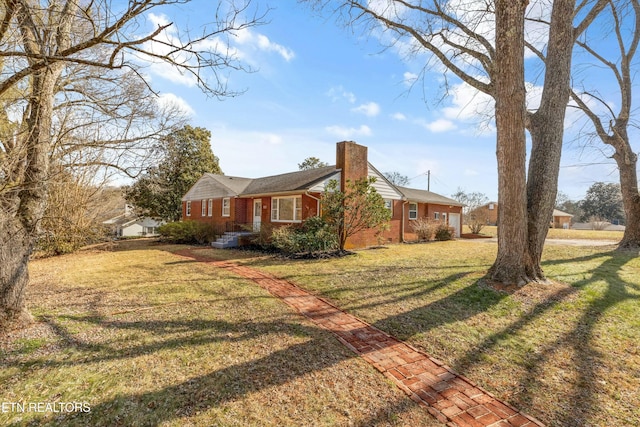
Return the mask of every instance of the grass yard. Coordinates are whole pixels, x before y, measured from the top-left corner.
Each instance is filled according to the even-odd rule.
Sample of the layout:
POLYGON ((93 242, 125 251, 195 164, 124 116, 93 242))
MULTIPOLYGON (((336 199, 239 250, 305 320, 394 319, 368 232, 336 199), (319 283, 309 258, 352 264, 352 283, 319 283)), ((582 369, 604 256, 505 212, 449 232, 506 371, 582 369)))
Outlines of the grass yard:
POLYGON ((303 426, 440 425, 370 366, 342 346, 332 335, 314 326, 260 288, 225 272, 170 253, 179 247, 153 245, 143 241, 128 241, 111 250, 92 250, 56 258, 36 260, 30 265, 32 283, 28 291, 30 309, 39 322, 27 330, 0 337, 0 426, 46 425, 59 426, 303 426), (76 402, 89 412, 21 412, 8 404, 63 404, 76 402))
MULTIPOLYGON (((590 230, 560 229, 562 228, 550 228, 548 233, 547 238, 552 239, 567 239, 590 240, 609 240, 613 242, 618 242, 622 239, 624 232, 620 231, 590 230)), ((493 237, 497 236, 497 226, 486 226, 481 230, 481 234, 487 235, 493 237)), ((470 232, 469 228, 465 224, 463 231, 465 234, 470 232)))
MULTIPOLYGON (((25 332, 1 338, 0 394, 4 402, 89 402, 90 414, 0 413, 0 425, 199 425, 241 426, 373 425, 426 426, 438 424, 374 370, 341 346, 336 339, 299 316, 257 286, 223 271, 171 254, 180 246, 164 246, 132 241, 110 251, 90 251, 31 263, 30 308, 40 322, 25 332)), ((286 260, 242 251, 199 249, 198 254, 217 259, 227 259, 286 278, 439 359, 508 402, 552 426, 640 426, 640 257, 613 251, 614 247, 547 246, 543 267, 554 284, 530 285, 509 295, 488 289, 481 279, 495 257, 496 245, 464 240, 421 244, 394 245, 338 259, 286 260)))
MULTIPOLYGON (((408 245, 396 245, 381 249, 360 251, 354 256, 331 260, 284 261, 272 258, 238 259, 238 261, 288 279, 313 292, 326 298, 347 311, 444 361, 456 370, 508 402, 552 426, 640 426, 640 257, 613 251, 614 247, 547 246, 544 256, 544 270, 555 283, 548 285, 529 285, 510 295, 493 291, 484 286, 481 278, 494 260, 496 245, 467 240, 408 245)), ((217 257, 221 254, 211 251, 203 251, 217 257)), ((233 252, 224 252, 225 257, 232 257, 233 252)))

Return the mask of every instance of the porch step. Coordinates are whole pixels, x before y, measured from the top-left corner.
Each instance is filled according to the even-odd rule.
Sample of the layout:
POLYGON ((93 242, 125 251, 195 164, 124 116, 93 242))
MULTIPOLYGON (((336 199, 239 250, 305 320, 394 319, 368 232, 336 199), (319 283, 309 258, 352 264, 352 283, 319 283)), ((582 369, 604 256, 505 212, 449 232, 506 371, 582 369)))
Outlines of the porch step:
POLYGON ((228 248, 237 247, 238 245, 239 237, 244 236, 251 235, 254 233, 248 232, 226 232, 215 241, 211 243, 212 247, 221 249, 228 248))

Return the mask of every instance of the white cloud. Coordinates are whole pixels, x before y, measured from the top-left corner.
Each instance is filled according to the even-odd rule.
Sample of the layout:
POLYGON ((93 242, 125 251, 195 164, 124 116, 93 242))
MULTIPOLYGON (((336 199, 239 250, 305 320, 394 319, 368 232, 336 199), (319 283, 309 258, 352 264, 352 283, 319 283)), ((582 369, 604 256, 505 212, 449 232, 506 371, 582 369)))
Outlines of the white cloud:
POLYGON ((287 62, 291 61, 295 56, 294 51, 284 46, 272 41, 266 36, 262 34, 256 33, 247 28, 237 32, 234 40, 240 45, 253 50, 259 50, 267 52, 274 52, 280 55, 287 62))
MULTIPOLYGON (((564 125, 565 129, 571 129, 579 133, 584 131, 584 127, 592 128, 592 123, 582 111, 577 106, 576 102, 571 99, 568 104, 569 108, 566 109, 565 121, 564 125)), ((611 117, 611 111, 617 111, 616 103, 613 101, 607 101, 605 95, 599 94, 606 103, 606 105, 583 93, 580 95, 580 89, 574 89, 579 95, 582 100, 592 112, 599 116, 604 123, 608 123, 611 117)), ((615 92, 609 96, 618 96, 615 92)))
POLYGON ((398 112, 393 114, 390 117, 395 120, 399 121, 403 121, 407 120, 407 117, 403 114, 398 112))
MULTIPOLYGON (((440 34, 451 42, 490 57, 489 48, 485 44, 494 46, 495 34, 495 15, 492 9, 487 7, 487 0, 448 0, 440 5, 448 15, 457 20, 465 27, 484 38, 483 42, 471 39, 461 30, 452 25, 432 19, 428 22, 431 34, 440 34)), ((449 73, 440 60, 428 51, 411 36, 401 35, 379 24, 373 34, 386 46, 392 46, 397 55, 408 64, 424 66, 426 62, 428 68, 434 72, 449 73)), ((526 11, 525 36, 528 42, 540 51, 544 50, 548 37, 548 25, 544 23, 549 21, 553 1, 543 0, 530 0, 526 11)), ((384 0, 368 0, 368 6, 380 15, 413 28, 425 28, 425 19, 430 20, 425 14, 416 12, 405 7, 397 7, 395 2, 384 0)), ((430 37, 430 42, 444 52, 455 65, 469 74, 473 74, 484 68, 476 58, 466 54, 456 55, 450 45, 445 45, 440 37, 430 37)), ((536 56, 533 52, 527 49, 525 52, 526 58, 532 58, 536 56)), ((411 84, 410 76, 406 76, 405 84, 411 84)), ((434 6, 424 6, 430 11, 434 6)))
POLYGON ((356 96, 351 92, 346 91, 343 86, 336 86, 329 89, 326 94, 334 102, 344 99, 348 101, 348 102, 352 104, 356 102, 356 96))
POLYGON ((403 75, 404 80, 403 82, 405 86, 412 86, 417 80, 419 76, 417 74, 409 72, 405 72, 403 75))
POLYGON ((380 107, 377 103, 373 102, 368 102, 370 103, 363 104, 357 107, 352 109, 351 111, 364 114, 369 117, 373 117, 377 116, 380 112, 380 107))
MULTIPOLYGON (((142 58, 149 67, 150 72, 174 83, 190 87, 196 86, 197 80, 195 76, 182 70, 160 59, 154 58, 143 54, 142 58)), ((177 29, 175 24, 166 28, 159 34, 155 37, 155 41, 150 41, 146 43, 143 49, 155 55, 162 56, 169 55, 174 49, 170 46, 181 45, 179 38, 177 29)), ((165 26, 170 23, 169 19, 164 15, 158 15, 151 13, 147 16, 154 28, 161 26, 165 26)), ((182 64, 188 64, 193 62, 193 59, 183 52, 171 53, 171 58, 175 63, 182 64)))
POLYGON ((461 83, 451 87, 449 91, 451 95, 451 99, 452 105, 443 109, 442 111, 445 117, 449 119, 462 120, 476 120, 480 118, 488 119, 493 117, 494 111, 494 101, 492 97, 479 91, 466 83, 461 83))
POLYGON ((369 136, 373 134, 371 130, 367 125, 363 125, 358 128, 349 128, 341 126, 335 125, 326 127, 325 130, 330 134, 346 140, 358 136, 369 136))
POLYGON ((452 122, 448 120, 444 119, 438 119, 432 122, 418 121, 419 125, 420 124, 426 129, 430 131, 435 133, 439 133, 448 131, 456 129, 456 125, 452 122))
POLYGON ((193 108, 182 98, 172 93, 165 93, 160 95, 157 101, 161 108, 168 109, 176 108, 186 115, 190 116, 194 116, 195 112, 193 108))
POLYGON ((398 20, 402 18, 409 10, 407 7, 396 2, 392 2, 387 0, 368 0, 368 6, 377 14, 391 20, 398 20))
MULTIPOLYGON (((243 29, 227 39, 219 37, 212 37, 192 44, 191 48, 195 51, 216 53, 229 58, 233 61, 241 61, 247 64, 258 67, 262 65, 258 55, 258 52, 275 53, 288 62, 295 58, 295 51, 272 41, 265 35, 253 32, 249 29, 243 29)), ((159 56, 171 55, 172 62, 179 64, 196 66, 196 55, 180 51, 176 52, 174 46, 184 45, 184 41, 180 40, 181 36, 175 23, 166 28, 151 41, 145 44, 144 50, 159 56)), ((196 76, 165 61, 142 54, 140 58, 149 66, 150 73, 157 75, 174 83, 190 87, 196 86, 198 82, 196 76)), ((165 26, 171 22, 166 16, 149 13, 148 19, 154 29, 160 26, 165 26)), ((225 81, 224 73, 220 73, 215 77, 224 85, 225 81)), ((203 74, 201 78, 208 78, 203 74)))

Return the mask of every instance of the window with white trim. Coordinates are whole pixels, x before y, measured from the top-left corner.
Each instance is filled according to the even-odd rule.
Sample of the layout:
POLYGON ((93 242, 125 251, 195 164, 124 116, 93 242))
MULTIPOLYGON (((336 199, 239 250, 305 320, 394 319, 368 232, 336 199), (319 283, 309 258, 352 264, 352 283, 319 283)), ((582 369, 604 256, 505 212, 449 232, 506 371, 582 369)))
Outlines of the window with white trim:
POLYGON ((213 206, 213 199, 208 199, 208 216, 210 217, 212 216, 213 206))
POLYGON ((294 196, 292 197, 273 197, 271 204, 271 221, 276 222, 300 222, 302 219, 302 196, 294 196))
POLYGON ((186 204, 186 216, 191 216, 191 201, 187 201, 186 204))
POLYGON ((440 213, 438 212, 434 212, 434 219, 436 220, 440 220, 440 213))
POLYGON ((229 217, 230 215, 230 198, 223 198, 222 201, 222 216, 225 217, 229 217))
POLYGON ((409 203, 409 212, 408 210, 409 218, 410 220, 414 220, 418 218, 418 204, 416 203, 409 203))
POLYGON ((494 210, 494 206, 495 207, 493 203, 490 203, 488 208, 490 209, 488 210, 494 210))
POLYGON ((445 224, 447 221, 447 213, 445 212, 446 213, 442 213, 442 220, 445 224))
POLYGON ((207 212, 207 202, 206 200, 202 200, 201 203, 201 216, 204 217, 206 216, 207 212))

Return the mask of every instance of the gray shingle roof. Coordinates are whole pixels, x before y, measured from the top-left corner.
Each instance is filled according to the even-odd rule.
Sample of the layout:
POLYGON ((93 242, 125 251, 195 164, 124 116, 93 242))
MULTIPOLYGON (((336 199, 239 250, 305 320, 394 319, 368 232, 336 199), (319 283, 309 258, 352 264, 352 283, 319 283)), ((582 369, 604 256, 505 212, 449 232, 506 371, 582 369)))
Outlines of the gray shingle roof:
MULTIPOLYGON (((302 191, 308 190, 341 171, 335 166, 327 166, 325 167, 258 178, 247 178, 213 174, 207 173, 181 200, 196 200, 211 197, 214 193, 217 197, 250 196, 266 195, 302 191)), ((464 206, 463 204, 453 199, 428 191, 404 187, 394 186, 408 201, 456 206, 464 206)))
POLYGON ((457 206, 464 206, 464 204, 452 199, 429 191, 404 187, 397 186, 401 193, 405 196, 408 201, 415 202, 428 203, 444 205, 457 206))
POLYGON ((253 179, 249 185, 243 190, 242 195, 253 195, 275 193, 309 189, 319 182, 329 177, 338 171, 334 165, 325 167, 288 173, 266 177, 253 179))
POLYGON ((321 168, 299 171, 254 179, 250 178, 236 177, 207 173, 192 187, 182 199, 183 201, 204 199, 213 196, 218 197, 251 196, 283 193, 308 190, 340 171, 334 165, 321 168))
POLYGON ((242 193, 253 180, 249 178, 235 177, 231 176, 208 173, 206 175, 218 182, 220 184, 224 186, 236 195, 242 193))

